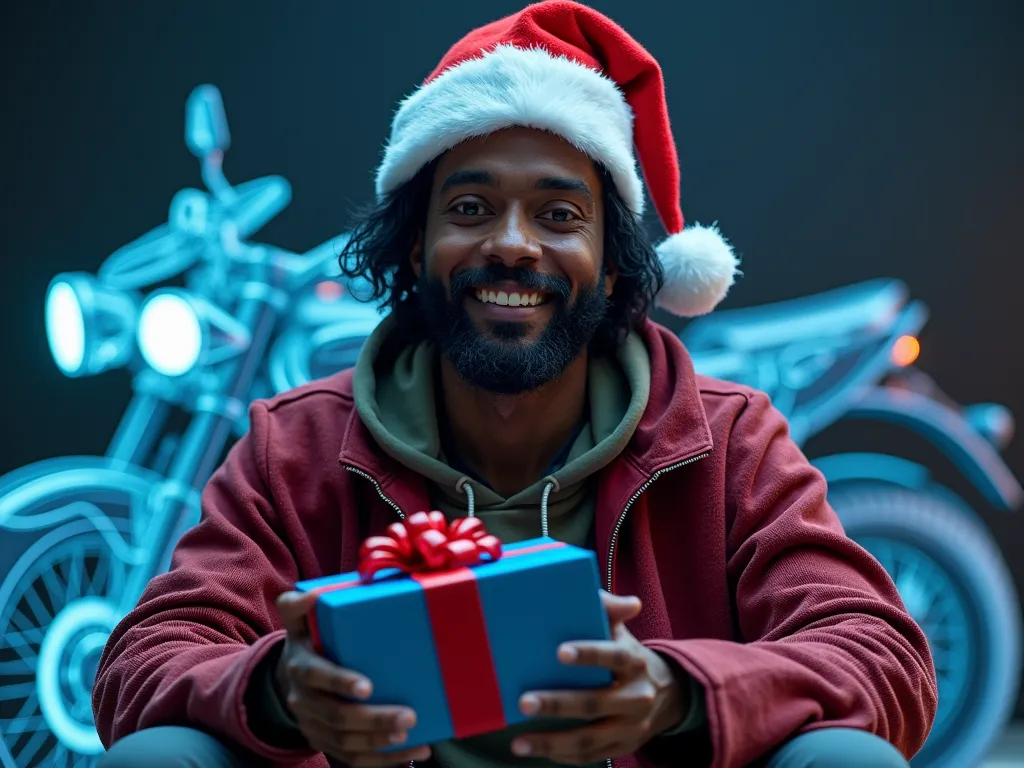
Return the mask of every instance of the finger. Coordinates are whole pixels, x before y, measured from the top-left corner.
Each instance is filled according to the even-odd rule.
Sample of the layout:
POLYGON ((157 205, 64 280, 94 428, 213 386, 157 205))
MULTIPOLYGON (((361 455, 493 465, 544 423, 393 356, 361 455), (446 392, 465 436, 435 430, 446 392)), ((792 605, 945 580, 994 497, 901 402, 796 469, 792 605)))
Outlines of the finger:
POLYGON ((588 765, 636 751, 632 745, 646 742, 646 736, 638 738, 637 726, 618 717, 570 730, 559 732, 526 734, 515 739, 512 743, 512 753, 519 757, 549 758, 553 762, 571 765, 588 765))
POLYGON ((346 748, 340 735, 326 728, 303 728, 303 733, 311 748, 341 761, 349 768, 370 768, 374 766, 389 766, 408 765, 410 761, 429 759, 431 752, 428 746, 423 746, 384 753, 376 749, 354 749, 346 748))
POLYGON ((645 716, 652 708, 655 697, 653 686, 628 686, 620 688, 608 688, 596 690, 552 691, 532 691, 525 694, 519 700, 520 712, 531 717, 539 716, 561 718, 580 719, 589 721, 616 716, 626 716, 639 719, 645 716))
POLYGON ((431 750, 427 745, 403 750, 383 753, 379 752, 343 752, 333 755, 350 768, 389 768, 393 766, 406 765, 414 761, 425 761, 431 758, 431 750))
POLYGON ((368 698, 372 693, 372 682, 360 673, 340 667, 329 660, 315 653, 307 647, 300 647, 286 666, 286 673, 294 685, 300 688, 313 691, 324 691, 340 696, 360 700, 368 698))
POLYGON ((290 636, 297 638, 305 638, 309 636, 308 627, 306 619, 308 613, 315 606, 317 599, 317 594, 312 592, 308 593, 302 593, 294 591, 287 591, 278 596, 276 604, 280 619, 282 624, 290 636))
POLYGON ((288 702, 290 708, 301 722, 307 722, 318 727, 329 728, 336 732, 381 733, 387 735, 407 731, 415 726, 417 719, 415 712, 408 707, 394 706, 378 706, 352 703, 339 700, 329 695, 306 692, 290 696, 288 702))
POLYGON ((564 665, 602 667, 612 670, 618 678, 640 673, 646 666, 646 658, 638 652, 639 644, 626 644, 620 641, 581 641, 562 644, 558 650, 558 658, 564 665))
POLYGON ((639 598, 632 596, 617 596, 603 590, 601 592, 602 601, 609 618, 609 622, 613 625, 627 622, 638 616, 642 608, 642 604, 639 598))
POLYGON ((353 754, 364 752, 378 752, 390 747, 402 746, 408 739, 408 734, 404 731, 397 731, 390 733, 382 731, 359 732, 339 731, 327 725, 300 721, 300 726, 308 741, 313 737, 326 748, 319 751, 328 751, 332 754, 348 753, 353 754))

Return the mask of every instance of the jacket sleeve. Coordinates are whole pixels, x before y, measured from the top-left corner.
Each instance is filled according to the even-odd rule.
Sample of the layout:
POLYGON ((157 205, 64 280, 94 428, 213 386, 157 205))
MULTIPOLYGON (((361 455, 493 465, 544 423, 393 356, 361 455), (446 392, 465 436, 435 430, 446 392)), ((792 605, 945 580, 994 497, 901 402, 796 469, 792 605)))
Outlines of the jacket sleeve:
POLYGON ((891 579, 875 559, 845 535, 835 513, 826 502, 826 481, 789 438, 787 422, 764 394, 755 393, 735 421, 726 451, 727 566, 741 642, 705 639, 647 641, 646 646, 670 656, 703 686, 714 768, 746 765, 799 732, 843 726, 873 732, 894 744, 908 759, 923 746, 935 714, 937 699, 935 672, 925 637, 905 609, 891 579))
POLYGON ((267 483, 268 410, 259 401, 250 408, 251 431, 235 444, 202 493, 202 520, 178 542, 169 571, 152 579, 137 605, 116 627, 103 652, 93 693, 94 718, 102 742, 107 746, 134 731, 160 725, 194 725, 229 739, 260 756, 281 763, 297 763, 315 754, 307 748, 285 749, 267 743, 248 726, 246 712, 246 694, 251 676, 268 654, 278 651, 285 635, 276 617, 275 598, 293 586, 299 573, 293 557, 281 535, 267 483))

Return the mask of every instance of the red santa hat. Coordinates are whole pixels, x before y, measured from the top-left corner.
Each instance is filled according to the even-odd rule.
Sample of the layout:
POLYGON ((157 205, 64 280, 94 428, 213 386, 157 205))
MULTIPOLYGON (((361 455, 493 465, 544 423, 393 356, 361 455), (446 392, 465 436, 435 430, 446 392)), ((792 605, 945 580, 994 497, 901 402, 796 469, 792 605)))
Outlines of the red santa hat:
POLYGON ((644 184, 636 167, 639 159, 652 203, 668 235, 656 248, 666 275, 656 304, 679 316, 707 314, 724 298, 737 273, 738 259, 716 226, 685 226, 680 204, 678 157, 670 126, 662 72, 658 62, 622 28, 601 13, 569 0, 545 0, 473 31, 454 45, 418 90, 402 102, 394 118, 390 138, 376 176, 376 191, 381 198, 413 178, 426 164, 463 141, 516 125, 554 132, 606 168, 627 205, 639 217, 644 211, 644 184))

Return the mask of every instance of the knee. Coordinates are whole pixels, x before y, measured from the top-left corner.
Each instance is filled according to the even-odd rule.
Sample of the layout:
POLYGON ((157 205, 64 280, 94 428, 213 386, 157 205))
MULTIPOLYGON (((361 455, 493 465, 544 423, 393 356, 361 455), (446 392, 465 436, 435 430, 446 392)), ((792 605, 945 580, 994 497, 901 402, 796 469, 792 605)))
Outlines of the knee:
POLYGON ((783 746, 768 763, 769 768, 908 768, 909 763, 893 745, 876 735, 860 730, 841 728, 831 728, 814 731, 799 735, 783 746))
POLYGON ((244 764, 232 749, 211 735, 191 728, 167 726, 150 728, 131 734, 116 742, 99 760, 98 768, 136 768, 141 765, 150 768, 234 768, 244 764))

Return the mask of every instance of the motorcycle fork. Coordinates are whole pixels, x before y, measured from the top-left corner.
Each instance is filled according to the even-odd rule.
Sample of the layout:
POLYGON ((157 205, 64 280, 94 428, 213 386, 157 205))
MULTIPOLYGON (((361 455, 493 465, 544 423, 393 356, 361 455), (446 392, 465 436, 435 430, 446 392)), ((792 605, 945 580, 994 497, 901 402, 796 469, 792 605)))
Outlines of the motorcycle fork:
POLYGON ((146 506, 148 520, 141 527, 145 532, 137 544, 147 555, 129 573, 121 604, 125 612, 134 607, 150 580, 168 568, 178 537, 197 517, 202 489, 213 473, 230 438, 233 426, 246 413, 250 391, 260 363, 268 347, 282 311, 287 307, 288 298, 282 292, 262 283, 250 283, 243 287, 237 317, 251 331, 251 343, 242 354, 225 362, 217 374, 217 386, 198 395, 192 407, 192 418, 180 441, 165 482, 154 489, 146 506))

